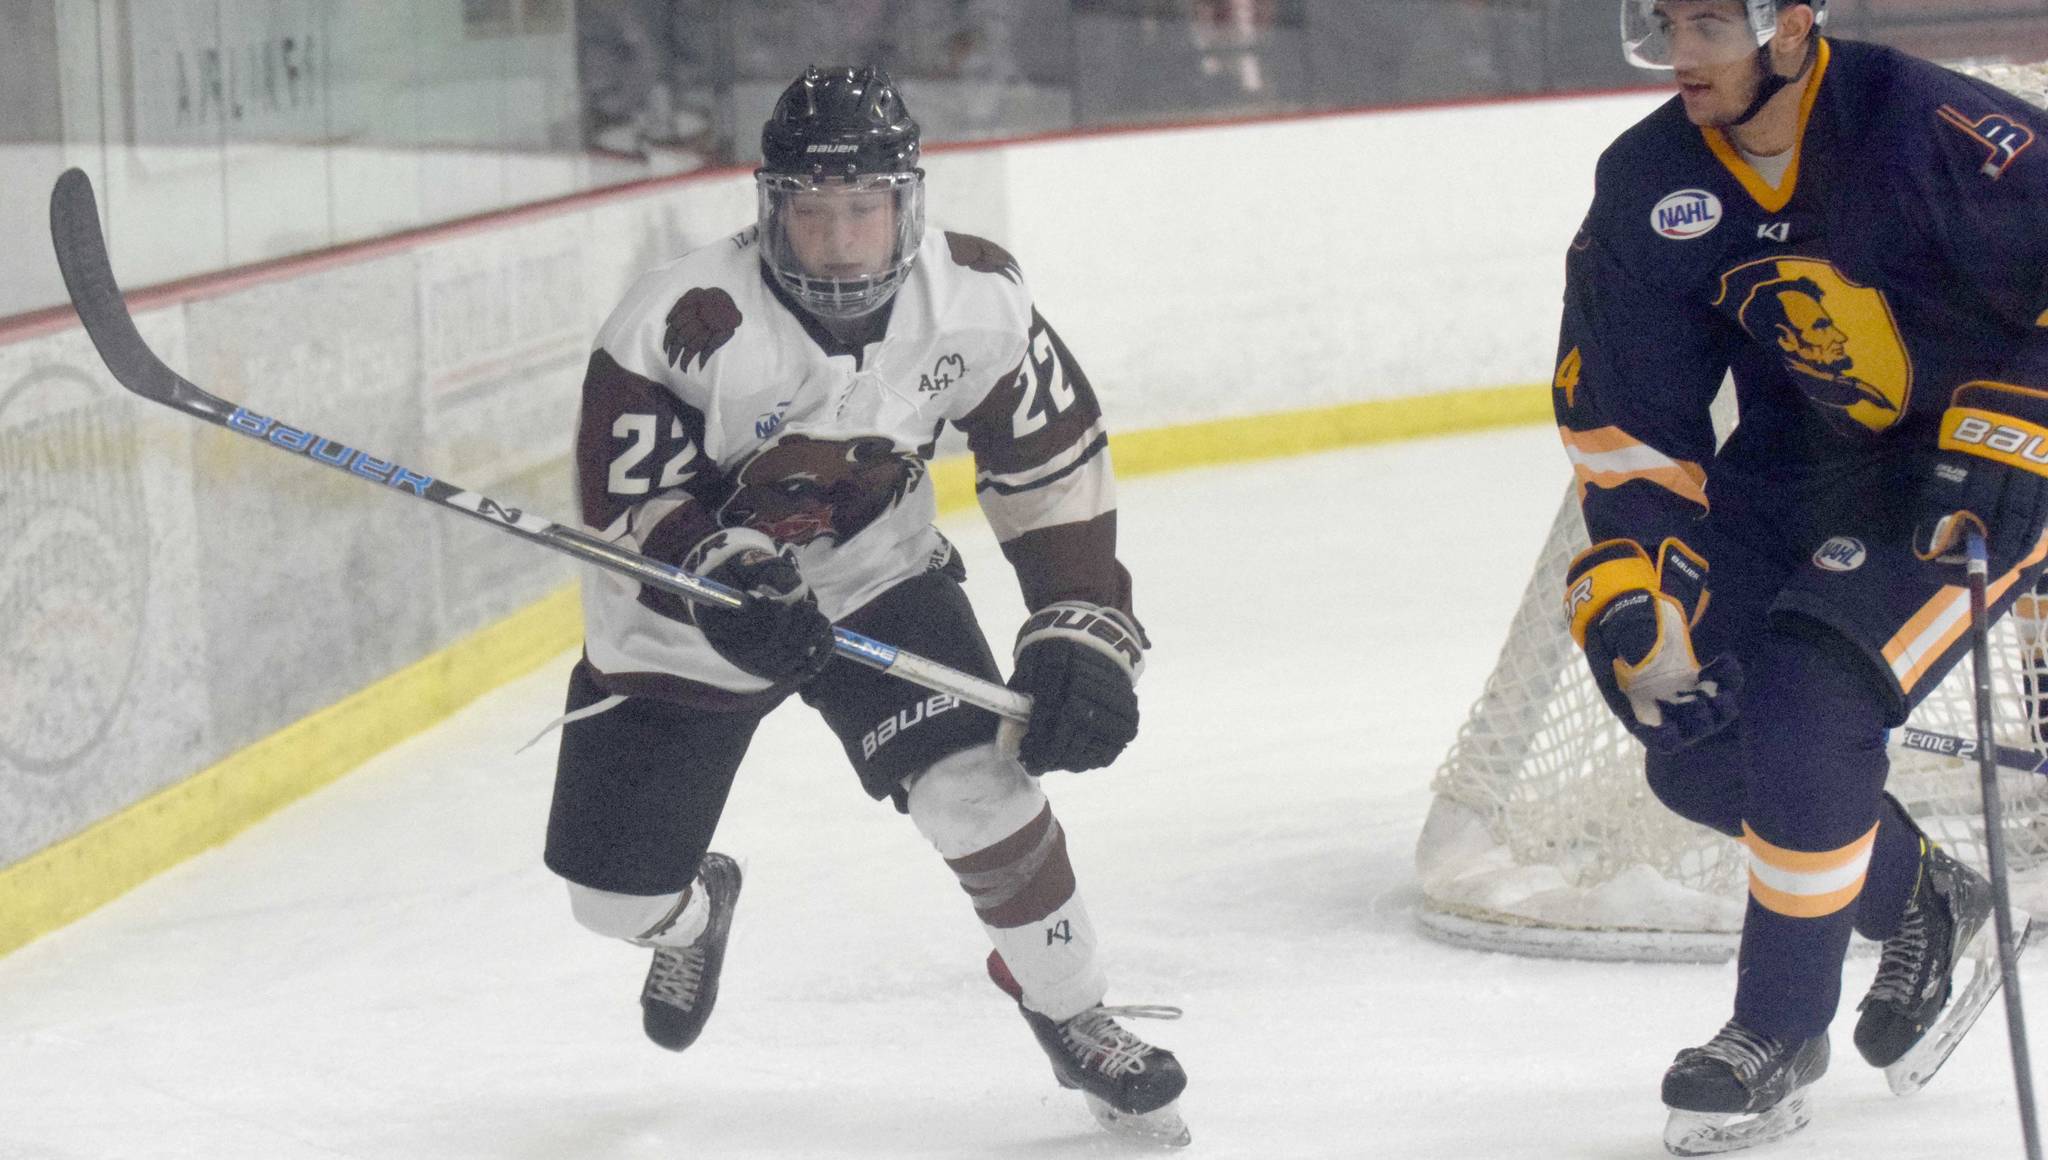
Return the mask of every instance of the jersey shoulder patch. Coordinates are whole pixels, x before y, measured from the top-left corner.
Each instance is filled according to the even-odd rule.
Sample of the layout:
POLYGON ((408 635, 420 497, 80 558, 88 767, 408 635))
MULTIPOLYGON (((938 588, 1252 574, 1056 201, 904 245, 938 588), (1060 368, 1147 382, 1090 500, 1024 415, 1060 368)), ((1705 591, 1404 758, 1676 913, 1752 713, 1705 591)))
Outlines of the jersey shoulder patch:
POLYGON ((744 321, 744 316, 730 293, 722 287, 693 286, 677 298, 666 315, 663 348, 670 365, 679 370, 689 370, 693 357, 696 369, 702 369, 716 352, 735 336, 744 321))
POLYGON ((971 333, 983 336, 978 341, 996 341, 1002 351, 986 351, 979 362, 969 353, 968 362, 973 365, 1002 361, 1011 366, 1024 345, 1032 311, 1031 295, 1015 259, 1003 247, 979 237, 935 229, 929 229, 921 246, 914 275, 920 294, 928 296, 937 329, 957 340, 971 333))
POLYGON ((1013 256, 997 243, 972 235, 947 231, 944 236, 952 260, 955 264, 978 272, 999 275, 1014 283, 1021 283, 1021 270, 1013 256))
POLYGON ((717 363, 732 361, 732 351, 745 344, 747 334, 762 325, 762 300, 765 296, 753 251, 724 239, 690 252, 638 277, 599 331, 597 345, 609 351, 625 368, 650 379, 672 383, 717 370, 717 363), (723 349, 724 359, 714 359, 723 349))
POLYGON ((1945 164, 1961 177, 1974 170, 1985 179, 1997 181, 2028 150, 2048 121, 2022 98, 1988 82, 1898 52, 1873 50, 1870 55, 1884 84, 1881 90, 1889 119, 1899 127, 1894 138, 1886 143, 1889 152, 1908 165, 1945 164))
POLYGON ((1978 171, 1987 179, 1996 180, 2036 141, 2035 130, 2008 112, 1973 106, 1966 110, 1954 104, 1944 104, 1938 107, 1935 114, 1940 123, 1959 133, 1983 152, 1983 159, 1978 171))

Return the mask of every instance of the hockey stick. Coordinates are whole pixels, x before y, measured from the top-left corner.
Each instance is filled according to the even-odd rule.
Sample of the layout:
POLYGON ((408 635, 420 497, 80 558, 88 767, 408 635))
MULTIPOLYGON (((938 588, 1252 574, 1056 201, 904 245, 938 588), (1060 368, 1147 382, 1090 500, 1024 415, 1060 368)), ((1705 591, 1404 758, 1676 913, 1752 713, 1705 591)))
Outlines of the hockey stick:
MULTIPOLYGON (((1969 760, 1979 756, 1981 740, 1938 733, 1906 726, 1902 726, 1892 731, 1888 741, 1902 748, 1960 760, 1969 760)), ((2018 772, 2048 775, 2048 755, 2024 748, 1993 743, 1990 752, 1991 760, 1998 767, 2018 772)))
MULTIPOLYGON (((746 598, 733 589, 605 541, 580 529, 564 526, 281 421, 257 414, 205 391, 172 371, 141 338, 112 272, 90 179, 75 167, 59 176, 51 197, 51 227, 57 261, 75 309, 107 368, 123 387, 144 398, 403 495, 432 502, 539 545, 695 602, 726 608, 739 607, 746 598)), ((1028 721, 1031 699, 1008 688, 840 627, 834 629, 836 654, 1019 722, 1028 721)))
POLYGON ((2043 1160, 2017 970, 2018 949, 2014 934, 2003 845, 2002 810, 1994 757, 1989 641, 1990 629, 1986 593, 1988 566, 1983 535, 1971 531, 1966 542, 1977 744, 1988 863, 2011 1053, 2027 1160, 2043 1160))

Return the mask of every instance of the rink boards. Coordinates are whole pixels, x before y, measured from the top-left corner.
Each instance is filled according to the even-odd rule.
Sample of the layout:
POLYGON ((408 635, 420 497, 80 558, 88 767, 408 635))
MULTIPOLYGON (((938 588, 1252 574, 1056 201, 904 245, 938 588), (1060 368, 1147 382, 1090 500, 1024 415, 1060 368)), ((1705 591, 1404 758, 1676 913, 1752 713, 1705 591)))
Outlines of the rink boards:
MULTIPOLYGON (((570 565, 531 546, 275 455, 125 395, 106 375, 76 324, 46 316, 0 332, 0 642, 8 695, 0 698, 0 954, 88 911, 163 868, 219 841, 579 639, 570 565)), ((1589 195, 1596 151, 1652 102, 1639 95, 1543 100, 1067 137, 937 151, 927 159, 934 222, 1003 241, 1105 401, 1120 471, 1137 473, 1544 418, 1563 252, 1589 195)), ((187 378, 258 411, 561 519, 571 517, 568 458, 582 364, 597 325, 636 272, 731 232, 754 214, 750 178, 728 171, 590 195, 259 270, 131 294, 142 333, 187 378)), ((943 506, 970 503, 972 471, 955 456, 933 471, 943 506)), ((1304 497, 1307 503, 1399 503, 1399 497, 1304 497)))

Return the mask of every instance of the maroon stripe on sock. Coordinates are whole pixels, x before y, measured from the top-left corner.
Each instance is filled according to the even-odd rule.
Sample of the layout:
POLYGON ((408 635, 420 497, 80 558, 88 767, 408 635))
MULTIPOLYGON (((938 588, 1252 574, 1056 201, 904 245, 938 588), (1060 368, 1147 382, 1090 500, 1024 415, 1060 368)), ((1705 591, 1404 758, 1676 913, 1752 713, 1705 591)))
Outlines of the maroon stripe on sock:
POLYGON ((1049 802, 1041 811, 1015 833, 981 850, 946 860, 959 875, 979 875, 1005 868, 1027 856, 1042 843, 1045 834, 1056 823, 1049 802))
POLYGON ((982 850, 948 861, 985 924, 999 928, 1019 927, 1041 921, 1073 897, 1076 886, 1063 831, 1047 806, 1019 831, 982 850))

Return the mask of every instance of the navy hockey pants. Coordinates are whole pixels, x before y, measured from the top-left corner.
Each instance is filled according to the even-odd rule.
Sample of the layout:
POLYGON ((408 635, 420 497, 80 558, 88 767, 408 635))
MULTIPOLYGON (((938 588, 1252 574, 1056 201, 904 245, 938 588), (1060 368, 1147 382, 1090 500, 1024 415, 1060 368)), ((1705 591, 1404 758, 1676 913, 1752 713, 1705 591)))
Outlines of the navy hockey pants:
MULTIPOLYGON (((1843 961, 1851 929, 1877 940, 1892 934, 1915 887, 1921 858, 1921 835, 1898 802, 1882 791, 1888 770, 1885 735, 1967 653, 1966 623, 1955 618, 1956 601, 1965 600, 1959 570, 1925 565, 1911 555, 1896 463, 1880 462, 1804 489, 1776 486, 1716 495, 1693 543, 1710 561, 1710 599, 1693 637, 1701 661, 1732 652, 1747 672, 1740 713, 1730 728, 1687 750, 1651 756, 1646 767, 1652 791, 1677 814, 1740 839, 1747 850, 1751 886, 1741 944, 1735 1018, 1753 1030, 1784 1038, 1802 1039, 1825 1031, 1839 1004, 1843 961)), ((2038 547, 2023 567, 1993 581, 1994 614, 2031 585, 2044 552, 2038 547)))

